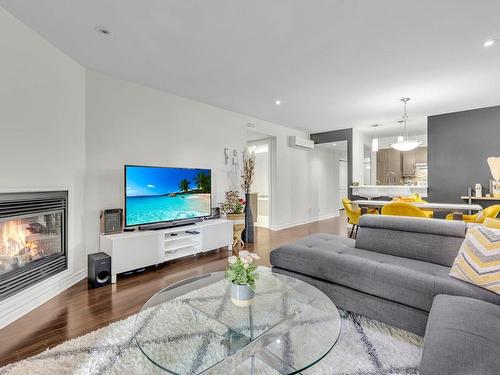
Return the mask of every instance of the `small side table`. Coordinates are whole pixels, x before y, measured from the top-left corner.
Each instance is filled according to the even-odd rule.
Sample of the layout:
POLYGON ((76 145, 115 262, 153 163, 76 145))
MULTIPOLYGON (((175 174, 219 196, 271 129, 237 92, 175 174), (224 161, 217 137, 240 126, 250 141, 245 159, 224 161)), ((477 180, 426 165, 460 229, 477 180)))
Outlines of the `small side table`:
POLYGON ((242 232, 244 231, 245 227, 245 225, 243 224, 235 224, 233 227, 233 247, 236 247, 236 245, 241 244, 242 248, 244 246, 244 242, 242 239, 242 232))

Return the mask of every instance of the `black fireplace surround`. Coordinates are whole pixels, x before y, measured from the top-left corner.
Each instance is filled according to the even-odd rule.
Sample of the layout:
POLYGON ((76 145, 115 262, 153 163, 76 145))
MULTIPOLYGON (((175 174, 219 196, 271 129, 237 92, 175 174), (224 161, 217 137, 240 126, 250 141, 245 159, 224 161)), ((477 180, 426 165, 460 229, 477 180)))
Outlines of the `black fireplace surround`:
POLYGON ((0 193, 0 301, 24 289, 67 269, 67 209, 68 191, 50 191, 48 192, 9 193, 0 193))

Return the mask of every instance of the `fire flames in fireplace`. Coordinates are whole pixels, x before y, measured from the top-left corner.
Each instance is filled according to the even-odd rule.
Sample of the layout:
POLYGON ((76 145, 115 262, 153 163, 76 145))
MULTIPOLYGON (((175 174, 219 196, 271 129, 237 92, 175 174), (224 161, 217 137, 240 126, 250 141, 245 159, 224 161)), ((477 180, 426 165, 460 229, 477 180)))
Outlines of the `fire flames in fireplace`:
POLYGON ((22 192, 0 193, 0 302, 20 291, 67 269, 67 255, 66 251, 67 235, 67 191, 45 191, 41 192, 22 192))
POLYGON ((37 243, 29 239, 30 233, 25 224, 18 220, 6 222, 3 226, 2 241, 0 245, 0 257, 4 257, 15 258, 21 263, 32 260, 39 257, 37 243))
POLYGON ((47 214, 45 215, 38 215, 24 219, 15 219, 1 223, 0 221, 0 275, 11 270, 22 267, 30 263, 46 257, 52 255, 60 253, 62 249, 61 244, 60 214, 47 214))

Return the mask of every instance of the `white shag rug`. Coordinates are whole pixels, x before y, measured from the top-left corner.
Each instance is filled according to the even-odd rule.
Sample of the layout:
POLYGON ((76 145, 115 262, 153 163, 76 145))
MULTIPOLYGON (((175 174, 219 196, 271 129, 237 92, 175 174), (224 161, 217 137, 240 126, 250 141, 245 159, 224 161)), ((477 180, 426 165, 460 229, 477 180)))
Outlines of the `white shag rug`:
MULTIPOLYGON (((52 375, 73 374, 97 375, 106 374, 167 374, 148 360, 137 346, 134 336, 134 327, 136 315, 120 321, 80 337, 63 343, 38 355, 12 364, 0 369, 0 375, 48 374, 52 375)), ((399 329, 341 310, 341 334, 336 344, 329 354, 314 366, 302 372, 304 374, 336 375, 404 375, 417 374, 422 352, 422 338, 399 329)), ((166 354, 182 357, 183 373, 195 373, 197 357, 196 353, 207 349, 196 338, 187 343, 186 350, 180 353, 171 352, 166 354)), ((263 367, 257 363, 254 374, 279 374, 267 366, 263 367)), ((221 297, 213 290, 204 293, 204 300, 221 301, 221 297)), ((237 370, 238 374, 250 374, 249 359, 237 370)), ((146 329, 161 331, 159 324, 164 325, 165 320, 150 324, 146 329)), ((176 321, 167 323, 173 329, 189 322, 176 321)), ((311 338, 312 346, 315 339, 311 338)))

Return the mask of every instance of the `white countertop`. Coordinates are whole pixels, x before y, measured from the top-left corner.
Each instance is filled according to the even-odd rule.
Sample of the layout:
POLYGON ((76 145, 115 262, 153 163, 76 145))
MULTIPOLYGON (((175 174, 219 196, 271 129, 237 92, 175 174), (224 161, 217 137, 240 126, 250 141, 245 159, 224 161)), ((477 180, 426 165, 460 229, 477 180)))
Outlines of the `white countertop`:
POLYGON ((365 197, 370 198, 378 196, 389 196, 391 197, 401 195, 409 195, 414 193, 418 193, 421 197, 427 197, 428 187, 425 185, 363 185, 359 186, 350 186, 350 187, 355 195, 360 195, 365 197))
MULTIPOLYGON (((455 204, 445 203, 411 202, 406 202, 416 206, 423 209, 429 209, 435 211, 453 212, 454 211, 481 211, 482 209, 481 205, 470 204, 455 204)), ((373 207, 378 208, 390 203, 394 203, 391 201, 361 200, 356 200, 352 202, 352 203, 362 207, 373 207)))
POLYGON ((410 188, 423 189, 427 189, 427 186, 425 185, 361 185, 359 186, 350 186, 350 188, 394 188, 398 189, 403 188, 410 188))

